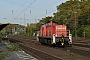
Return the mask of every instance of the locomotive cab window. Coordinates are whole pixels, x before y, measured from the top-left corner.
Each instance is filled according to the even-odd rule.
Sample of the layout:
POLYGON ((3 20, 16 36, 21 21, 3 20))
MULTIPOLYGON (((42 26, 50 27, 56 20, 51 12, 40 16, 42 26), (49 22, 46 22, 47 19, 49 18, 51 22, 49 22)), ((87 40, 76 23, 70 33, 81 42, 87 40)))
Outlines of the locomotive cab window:
POLYGON ((56 26, 56 23, 53 23, 53 26, 56 26))
POLYGON ((50 23, 46 23, 46 26, 50 26, 50 23))

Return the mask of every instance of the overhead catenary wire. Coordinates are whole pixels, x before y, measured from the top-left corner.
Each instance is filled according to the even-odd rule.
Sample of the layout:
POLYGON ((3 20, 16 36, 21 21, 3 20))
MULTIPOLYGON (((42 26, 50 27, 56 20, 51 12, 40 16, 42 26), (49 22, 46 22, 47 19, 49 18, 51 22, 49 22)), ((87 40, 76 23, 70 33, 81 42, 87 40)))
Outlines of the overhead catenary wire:
MULTIPOLYGON (((12 4, 11 16, 9 18, 10 20, 12 15, 13 19, 12 20, 18 19, 19 18, 14 18, 14 12, 15 14, 17 10, 18 11, 22 6, 28 7, 25 5, 24 4, 28 1, 26 0, 21 4, 19 4, 9 0, 3 0, 12 4), (14 8, 13 10, 13 5, 20 5, 20 7, 15 10, 14 8)), ((7 18, 6 17, 6 19, 7 19, 7 18)))
MULTIPOLYGON (((37 8, 35 9, 40 9, 36 11, 38 11, 45 10, 45 14, 43 14, 39 16, 36 18, 31 18, 33 19, 37 19, 41 16, 44 16, 48 14, 53 12, 53 11, 57 11, 56 10, 50 11, 51 12, 47 11, 50 10, 48 8, 52 6, 54 4, 60 1, 60 0, 56 2, 55 2, 48 6, 41 9, 42 8, 37 8)), ((35 8, 36 7, 29 7, 31 8, 35 8)))
POLYGON ((17 3, 7 0, 3 0, 8 2, 11 3, 18 5, 22 5, 17 3))
MULTIPOLYGON (((19 16, 27 9, 33 4, 36 0, 35 0, 27 6, 23 5, 26 4, 24 3, 28 1, 26 0, 25 0, 23 4, 19 4, 8 0, 4 0, 6 1, 13 4, 20 5, 21 7, 20 7, 17 9, 14 11, 12 8, 12 12, 11 16, 13 16, 13 19, 11 20, 19 19, 18 16, 19 16), (18 9, 20 9, 22 7, 23 6, 27 7, 19 14, 18 14, 16 18, 14 18, 14 14, 17 10, 18 12, 18 9)), ((30 9, 30 13, 31 15, 31 11, 30 9)))
POLYGON ((15 10, 15 12, 19 10, 22 6, 26 6, 24 4, 28 1, 26 0, 25 0, 23 4, 18 8, 15 10))
MULTIPOLYGON (((54 4, 58 2, 61 0, 57 1, 57 2, 52 3, 51 5, 48 6, 46 8, 45 7, 41 9, 41 8, 36 8, 36 9, 42 10, 43 9, 43 10, 46 10, 46 15, 48 10, 50 9, 46 9, 48 8, 54 4)), ((21 5, 21 8, 22 6, 25 6, 24 4, 27 0, 23 4, 19 4, 8 0, 4 0, 8 2, 13 3, 13 4, 18 4, 18 5, 21 5)), ((30 7, 30 8, 35 8, 35 7, 30 7, 30 6, 27 6, 27 8, 25 10, 30 7)), ((17 17, 24 12, 24 10, 17 17)), ((18 9, 15 10, 15 11, 13 10, 15 13, 18 9)), ((30 10, 30 14, 31 14, 31 10, 30 10)), ((30 5, 32 4, 33 2, 30 5)), ((36 1, 36 0, 35 0, 36 1)), ((20 9, 20 8, 19 8, 20 9)), ((37 11, 38 11, 38 10, 37 11)))
MULTIPOLYGON (((49 12, 46 13, 48 14, 43 14, 39 16, 36 17, 37 19, 42 16, 44 16, 57 10, 53 10, 49 12)), ((35 18, 32 18, 33 21, 35 18)))
POLYGON ((18 16, 17 14, 17 17, 22 14, 25 10, 29 8, 36 0, 34 0, 31 4, 24 9, 18 16))
MULTIPOLYGON (((31 18, 27 20, 34 19, 34 20, 40 18, 40 17, 44 17, 50 13, 54 12, 55 11, 57 10, 52 10, 51 12, 49 7, 53 6, 51 5, 56 5, 54 4, 58 2, 58 1, 50 4, 47 6, 43 8, 39 8, 37 7, 35 8, 35 6, 31 6, 36 0, 31 3, 31 4, 26 6, 24 3, 22 4, 19 3, 19 4, 15 2, 12 3, 11 0, 4 0, 10 3, 20 5, 19 7, 21 8, 13 9, 13 11, 12 9, 13 13, 15 16, 14 12, 15 13, 20 9, 21 9, 22 6, 26 8, 17 15, 16 16, 15 18, 17 19, 18 18, 19 19, 21 17, 19 17, 22 13, 26 13, 25 12, 29 7, 30 9, 28 13, 32 15, 34 13, 32 9, 31 8, 37 9, 36 10, 35 13, 36 15, 36 12, 41 10, 44 11, 44 14, 43 12, 40 16, 40 14, 36 16, 38 18, 35 18, 35 16, 33 17, 29 17, 31 18), (42 10, 42 9, 43 9, 44 10, 42 10)), ((26 0, 25 0, 26 2, 28 1, 26 0)), ((26 17, 30 15, 25 14, 28 15, 26 17)), ((22 16, 21 18, 23 19, 22 16)), ((59 0, 59 1, 60 1, 61 0, 59 0)))
POLYGON ((27 0, 24 1, 24 3, 20 4, 7 0, 3 0, 13 4, 18 5, 19 5, 21 6, 14 11, 14 12, 21 8, 23 6, 27 7, 28 6, 24 5, 27 1, 27 0))

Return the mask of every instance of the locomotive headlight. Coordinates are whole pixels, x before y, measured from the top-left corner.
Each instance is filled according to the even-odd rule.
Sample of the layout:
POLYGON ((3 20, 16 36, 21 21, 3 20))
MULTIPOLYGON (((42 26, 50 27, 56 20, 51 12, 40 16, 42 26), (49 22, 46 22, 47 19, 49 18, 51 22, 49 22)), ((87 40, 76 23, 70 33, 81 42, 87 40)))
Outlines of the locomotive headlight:
POLYGON ((62 41, 61 38, 60 41, 62 41))
POLYGON ((62 43, 64 43, 64 38, 61 38, 60 41, 62 43))
POLYGON ((57 35, 56 36, 57 38, 57 35))
POLYGON ((61 43, 63 47, 64 44, 65 43, 61 43))

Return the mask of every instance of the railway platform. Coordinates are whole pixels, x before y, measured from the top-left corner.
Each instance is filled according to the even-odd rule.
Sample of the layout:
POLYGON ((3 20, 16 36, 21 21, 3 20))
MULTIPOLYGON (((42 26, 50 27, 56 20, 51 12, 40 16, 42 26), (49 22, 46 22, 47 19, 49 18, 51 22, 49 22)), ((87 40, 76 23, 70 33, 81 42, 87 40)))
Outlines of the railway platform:
POLYGON ((8 44, 2 43, 0 43, 0 55, 2 55, 4 56, 0 56, 0 60, 38 60, 32 56, 28 54, 23 51, 14 51, 12 52, 7 50, 9 49, 5 48, 9 45, 8 44), (1 54, 1 53, 2 53, 3 54, 1 54))

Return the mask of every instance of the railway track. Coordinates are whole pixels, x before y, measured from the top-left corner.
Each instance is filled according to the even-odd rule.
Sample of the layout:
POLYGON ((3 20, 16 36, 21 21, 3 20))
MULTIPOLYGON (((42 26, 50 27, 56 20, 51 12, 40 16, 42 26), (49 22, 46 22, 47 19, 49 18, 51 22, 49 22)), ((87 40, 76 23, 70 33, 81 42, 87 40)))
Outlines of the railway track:
MULTIPOLYGON (((25 37, 21 38, 19 36, 18 40, 17 37, 14 37, 14 39, 12 38, 6 38, 9 39, 11 42, 12 40, 18 44, 19 44, 19 45, 24 51, 33 56, 37 59, 40 60, 63 60, 61 58, 54 55, 48 53, 44 51, 42 51, 33 47, 29 46, 25 44, 24 43, 29 40, 28 38, 25 37), (25 41, 22 41, 22 39, 25 39, 25 41)), ((31 39, 35 39, 36 38, 31 38, 31 39)), ((5 37, 4 39, 6 39, 5 37)), ((31 41, 29 41, 29 42, 30 42, 31 41)))
POLYGON ((86 57, 90 57, 90 38, 77 38, 75 39, 74 37, 72 47, 66 47, 65 49, 61 49, 65 51, 68 50, 69 50, 69 51, 79 55, 82 55, 86 57))
POLYGON ((20 46, 23 50, 37 58, 39 60, 63 60, 61 58, 54 55, 52 55, 48 53, 37 49, 26 45, 20 44, 19 43, 20 46))
POLYGON ((22 44, 21 47, 25 50, 32 55, 36 55, 36 58, 37 56, 39 60, 46 60, 44 59, 49 60, 51 59, 52 60, 52 59, 57 60, 55 59, 60 60, 60 59, 65 60, 73 60, 77 58, 77 59, 82 60, 90 60, 90 50, 89 45, 86 44, 87 42, 88 41, 90 40, 84 41, 86 42, 84 43, 83 44, 79 42, 83 40, 78 39, 80 40, 78 40, 74 41, 72 47, 70 47, 66 46, 65 48, 57 47, 53 48, 49 46, 45 45, 39 44, 40 43, 35 40, 36 37, 27 37, 23 36, 25 37, 9 37, 10 39, 14 39, 18 41, 22 41, 17 43, 21 43, 22 44), (34 49, 36 50, 33 50, 34 49), (52 58, 53 57, 55 58, 52 58))
POLYGON ((67 47, 64 49, 61 50, 67 51, 68 50, 73 53, 76 54, 81 55, 86 57, 90 57, 90 48, 81 47, 75 46, 71 46, 73 47, 67 47))
MULTIPOLYGON (((67 46, 64 48, 59 47, 55 47, 54 49, 63 50, 61 51, 66 51, 67 52, 66 55, 68 53, 72 55, 75 54, 80 55, 86 57, 90 59, 90 48, 88 48, 85 46, 83 47, 77 46, 71 45, 73 46, 67 46)), ((42 45, 48 47, 49 49, 50 47, 46 45, 42 45)))
POLYGON ((74 48, 79 48, 80 46, 80 49, 84 49, 90 51, 90 38, 79 38, 75 39, 74 37, 73 42, 73 46, 77 46, 74 48))
POLYGON ((90 48, 90 44, 86 44, 82 43, 84 44, 80 43, 73 43, 74 47, 75 46, 83 47, 90 48))

